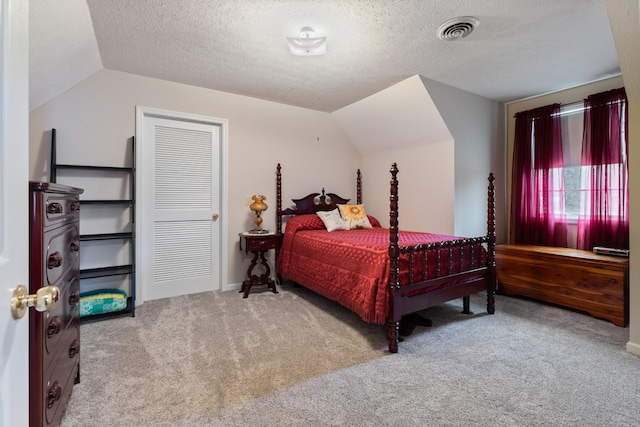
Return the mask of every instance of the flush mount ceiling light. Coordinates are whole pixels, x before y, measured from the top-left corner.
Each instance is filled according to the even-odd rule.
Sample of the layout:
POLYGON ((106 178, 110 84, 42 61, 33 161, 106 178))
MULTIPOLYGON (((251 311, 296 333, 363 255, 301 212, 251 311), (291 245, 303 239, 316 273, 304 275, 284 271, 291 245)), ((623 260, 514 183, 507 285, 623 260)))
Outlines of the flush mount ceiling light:
POLYGON ((477 18, 470 16, 463 16, 451 19, 443 23, 436 32, 438 38, 445 41, 451 41, 467 37, 479 24, 479 20, 477 18))
POLYGON ((303 27, 300 31, 300 37, 296 38, 291 37, 287 37, 290 53, 294 55, 303 56, 313 56, 326 54, 326 37, 316 37, 313 28, 309 27, 303 27))

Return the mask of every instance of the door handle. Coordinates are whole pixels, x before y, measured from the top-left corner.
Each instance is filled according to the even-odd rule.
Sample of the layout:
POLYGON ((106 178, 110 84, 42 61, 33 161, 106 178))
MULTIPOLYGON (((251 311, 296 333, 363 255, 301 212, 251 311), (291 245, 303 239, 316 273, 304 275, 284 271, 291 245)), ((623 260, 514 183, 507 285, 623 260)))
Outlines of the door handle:
POLYGON ((40 312, 54 310, 58 305, 60 292, 58 286, 48 286, 40 288, 35 294, 28 294, 28 288, 24 285, 17 285, 13 293, 11 303, 11 311, 14 319, 21 319, 25 314, 28 307, 33 307, 40 312))
POLYGON ((214 220, 214 221, 218 219, 219 218, 219 214, 216 212, 215 211, 212 215, 212 220, 214 220))

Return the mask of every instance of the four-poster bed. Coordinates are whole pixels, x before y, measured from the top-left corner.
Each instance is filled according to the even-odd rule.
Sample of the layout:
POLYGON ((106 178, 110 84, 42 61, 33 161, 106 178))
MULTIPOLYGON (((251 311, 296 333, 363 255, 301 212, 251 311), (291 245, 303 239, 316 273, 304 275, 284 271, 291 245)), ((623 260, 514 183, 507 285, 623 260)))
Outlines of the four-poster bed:
MULTIPOLYGON (((348 204, 349 200, 332 193, 312 193, 300 199, 293 199, 295 207, 282 209, 282 182, 281 165, 277 164, 276 199, 276 213, 277 231, 283 235, 282 245, 277 253, 276 269, 279 278, 293 281, 345 306, 359 315, 364 321, 381 324, 387 323, 389 351, 393 353, 398 351, 399 328, 402 317, 457 298, 463 298, 463 313, 470 313, 469 296, 481 291, 487 291, 487 312, 493 315, 496 286, 495 263, 495 211, 493 174, 489 174, 487 218, 487 234, 481 237, 463 238, 427 233, 400 231, 398 225, 398 169, 395 163, 391 166, 389 229, 382 228, 374 217, 368 216, 370 227, 329 232, 316 212, 329 212, 348 204), (287 218, 286 229, 283 234, 283 217, 287 218)), ((361 197, 361 175, 358 169, 356 206, 363 208, 361 197)))

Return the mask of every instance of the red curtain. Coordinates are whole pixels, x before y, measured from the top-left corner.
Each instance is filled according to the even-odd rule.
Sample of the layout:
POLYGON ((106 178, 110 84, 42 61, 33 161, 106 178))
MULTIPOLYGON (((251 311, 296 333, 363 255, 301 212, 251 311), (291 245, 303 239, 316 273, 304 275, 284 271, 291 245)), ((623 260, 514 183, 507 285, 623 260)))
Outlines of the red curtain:
POLYGON ((592 250, 593 246, 601 246, 624 249, 629 249, 629 213, 628 164, 627 160, 628 146, 628 122, 627 99, 624 87, 589 96, 585 101, 582 159, 582 213, 578 221, 578 249, 592 250))
POLYGON ((560 103, 516 113, 512 184, 511 229, 511 243, 567 247, 567 231, 564 206, 564 191, 562 137, 560 113, 560 103))

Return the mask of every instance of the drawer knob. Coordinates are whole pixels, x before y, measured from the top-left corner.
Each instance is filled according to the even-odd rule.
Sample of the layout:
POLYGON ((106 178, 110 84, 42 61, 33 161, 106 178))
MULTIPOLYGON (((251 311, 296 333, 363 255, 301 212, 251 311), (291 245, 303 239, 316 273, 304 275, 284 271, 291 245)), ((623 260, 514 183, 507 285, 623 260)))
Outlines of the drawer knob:
POLYGON ((60 328, 61 324, 60 320, 58 316, 56 316, 50 320, 47 326, 47 338, 51 338, 56 334, 60 332, 60 328))
POLYGON ((78 252, 79 248, 79 241, 77 240, 73 240, 75 241, 70 242, 69 247, 70 252, 78 252))
POLYGON ((54 203, 49 203, 47 206, 47 213, 50 214, 59 214, 63 213, 63 208, 61 204, 56 202, 52 202, 54 203))
POLYGON ((52 269, 58 267, 62 264, 62 257, 60 253, 59 252, 55 252, 51 254, 50 254, 48 258, 48 262, 47 263, 48 269, 52 269))
POLYGON ((78 339, 74 339, 69 348, 69 358, 74 358, 79 352, 80 346, 79 348, 79 343, 78 339))
POLYGON ((47 397, 47 408, 50 409, 53 407, 56 402, 60 399, 62 390, 57 381, 56 381, 48 388, 47 397))
POLYGON ((70 306, 74 306, 78 303, 80 298, 78 289, 75 289, 71 294, 69 297, 68 301, 70 306))
POLYGON ((74 201, 69 204, 69 208, 71 212, 75 212, 80 210, 80 205, 79 201, 74 201))

